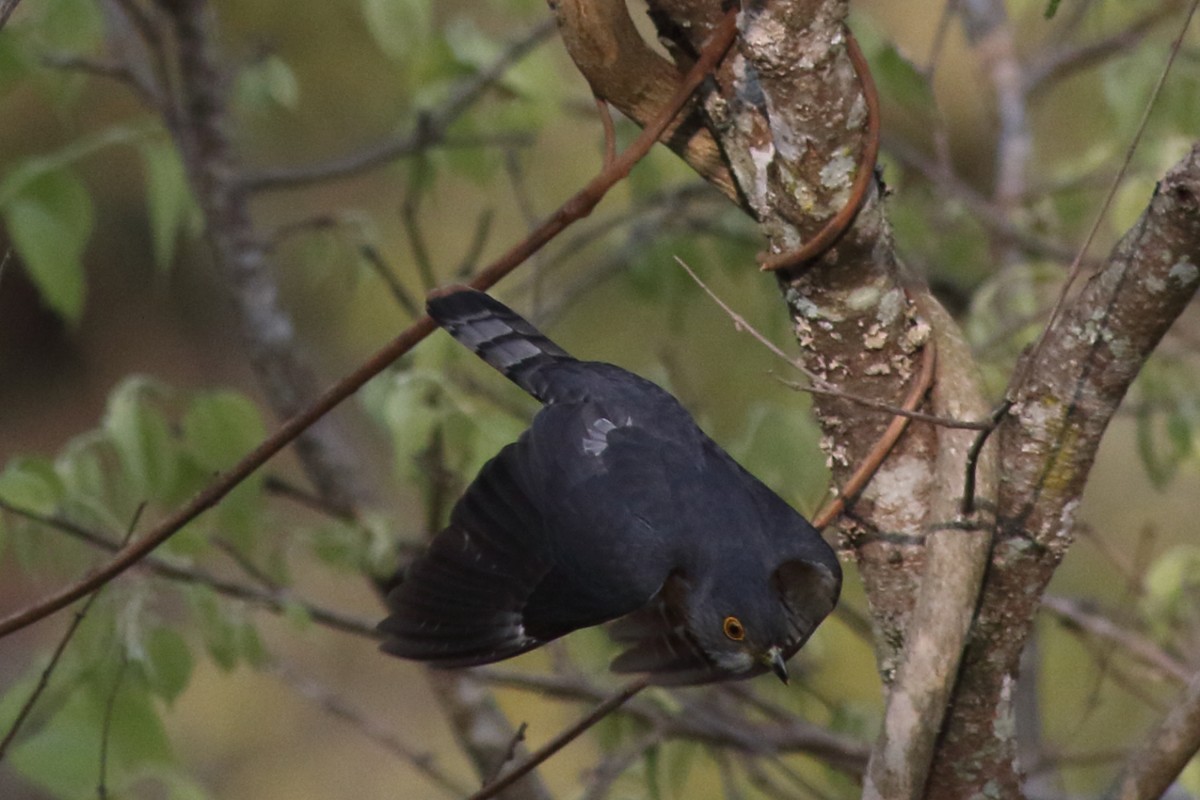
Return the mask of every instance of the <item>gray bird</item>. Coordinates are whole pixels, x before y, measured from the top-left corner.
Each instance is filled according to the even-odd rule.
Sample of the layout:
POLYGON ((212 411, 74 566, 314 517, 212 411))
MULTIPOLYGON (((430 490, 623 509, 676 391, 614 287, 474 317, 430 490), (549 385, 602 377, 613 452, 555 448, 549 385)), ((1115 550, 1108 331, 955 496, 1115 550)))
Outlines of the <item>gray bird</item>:
POLYGON ((620 619, 609 632, 628 648, 611 664, 615 672, 649 673, 654 683, 679 685, 745 678, 771 670, 786 682, 786 663, 836 605, 842 573, 833 550, 801 515, 743 468, 699 429, 688 412, 664 389, 617 366, 574 359, 513 311, 484 293, 457 286, 429 297, 427 312, 444 329, 544 405, 524 434, 488 462, 452 510, 449 525, 434 538, 427 552, 399 573, 387 598, 390 614, 380 625, 385 652, 450 668, 478 665, 513 657, 578 629, 620 619))

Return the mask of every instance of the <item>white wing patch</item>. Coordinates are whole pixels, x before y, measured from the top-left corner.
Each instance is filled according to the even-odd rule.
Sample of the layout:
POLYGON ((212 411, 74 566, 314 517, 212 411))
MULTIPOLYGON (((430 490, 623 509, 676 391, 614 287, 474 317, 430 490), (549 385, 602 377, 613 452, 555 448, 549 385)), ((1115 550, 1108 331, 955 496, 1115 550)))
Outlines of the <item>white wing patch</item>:
POLYGON ((587 428, 582 443, 584 452, 593 456, 600 456, 608 446, 607 434, 619 426, 607 418, 601 417, 593 421, 587 428))

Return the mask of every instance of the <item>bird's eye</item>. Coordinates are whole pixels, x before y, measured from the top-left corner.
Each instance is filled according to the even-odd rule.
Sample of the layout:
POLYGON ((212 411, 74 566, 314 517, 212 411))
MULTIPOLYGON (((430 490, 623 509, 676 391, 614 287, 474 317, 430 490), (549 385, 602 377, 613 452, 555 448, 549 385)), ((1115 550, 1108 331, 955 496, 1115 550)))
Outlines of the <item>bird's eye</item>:
POLYGON ((730 639, 736 641, 740 641, 744 639, 745 635, 745 628, 738 618, 734 616, 728 616, 724 619, 723 626, 724 634, 730 639))

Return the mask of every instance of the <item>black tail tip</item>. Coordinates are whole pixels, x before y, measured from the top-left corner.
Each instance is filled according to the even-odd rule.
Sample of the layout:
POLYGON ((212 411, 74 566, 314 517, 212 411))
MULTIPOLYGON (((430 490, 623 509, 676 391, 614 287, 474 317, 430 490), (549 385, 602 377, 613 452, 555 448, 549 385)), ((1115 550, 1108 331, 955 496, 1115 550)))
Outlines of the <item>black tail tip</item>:
POLYGON ((483 294, 478 290, 464 284, 452 284, 436 288, 428 292, 426 296, 426 308, 432 303, 454 295, 463 294, 483 294))

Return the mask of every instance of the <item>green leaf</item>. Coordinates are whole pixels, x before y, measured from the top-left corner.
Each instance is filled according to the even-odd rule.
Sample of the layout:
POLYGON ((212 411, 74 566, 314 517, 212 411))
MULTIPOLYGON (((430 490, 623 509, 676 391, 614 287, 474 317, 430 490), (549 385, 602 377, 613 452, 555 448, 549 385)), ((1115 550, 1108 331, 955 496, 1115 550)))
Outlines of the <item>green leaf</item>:
POLYGON ((394 59, 411 58, 415 52, 433 33, 431 6, 430 0, 363 0, 362 9, 369 32, 382 52, 394 59))
POLYGON ((144 643, 144 651, 146 659, 145 668, 146 676, 150 689, 169 703, 173 702, 188 686, 193 668, 193 661, 189 646, 183 637, 171 627, 157 627, 150 632, 144 643))
POLYGON ((183 421, 184 441, 189 451, 203 467, 216 471, 227 469, 238 462, 265 437, 265 429, 257 407, 245 396, 233 391, 218 391, 199 395, 191 403, 183 421))
POLYGON ((886 98, 890 108, 898 108, 921 119, 931 119, 932 110, 937 107, 930 82, 916 67, 910 59, 902 53, 892 41, 884 40, 872 56, 872 71, 878 84, 881 97, 886 98))
POLYGON ((0 474, 0 499, 21 509, 44 514, 53 513, 62 499, 64 488, 54 471, 53 465, 43 458, 23 457, 11 461, 0 474))
POLYGON ((1146 617, 1155 636, 1162 641, 1169 641, 1176 637, 1179 630, 1192 630, 1199 619, 1197 602, 1200 598, 1200 548, 1188 545, 1180 545, 1171 548, 1153 563, 1147 571, 1143 584, 1146 591, 1141 599, 1142 610, 1146 617))
MULTIPOLYGON (((265 428, 257 407, 246 397, 230 390, 198 395, 190 405, 183 422, 184 440, 188 454, 207 472, 214 473, 229 469, 265 438, 265 428)), ((249 556, 253 533, 261 526, 261 474, 254 474, 245 479, 221 501, 217 511, 220 528, 234 544, 246 549, 245 555, 249 556)))
POLYGON ((200 631, 209 654, 218 667, 226 671, 232 670, 238 663, 238 633, 235 622, 231 619, 221 601, 210 588, 202 586, 196 586, 190 589, 188 596, 197 626, 200 631))
POLYGON ((166 734, 148 694, 133 670, 127 669, 114 696, 115 671, 106 669, 84 674, 76 682, 61 708, 39 730, 11 751, 11 767, 31 782, 60 797, 94 797, 100 748, 100 735, 111 700, 113 710, 108 730, 108 784, 115 794, 122 795, 128 782, 150 765, 170 763, 171 751, 166 734))
POLYGON ((392 436, 397 474, 416 478, 424 473, 418 462, 419 455, 427 449, 435 431, 446 415, 445 399, 439 376, 415 369, 393 374, 388 386, 387 397, 383 410, 385 423, 392 436))
POLYGON ((1053 19, 1056 14, 1061 1, 1062 0, 1048 0, 1044 13, 1044 18, 1047 20, 1053 19))
POLYGON ((173 260, 181 232, 197 227, 200 213, 189 187, 184 167, 176 148, 167 141, 149 141, 142 145, 141 150, 146 176, 146 195, 155 262, 161 272, 168 270, 173 260))
POLYGON ((62 317, 73 323, 78 323, 83 309, 85 285, 82 257, 92 230, 94 219, 92 201, 81 181, 66 169, 45 173, 29 182, 3 205, 3 213, 14 247, 24 262, 28 274, 49 306, 62 317))
POLYGON ((104 425, 118 453, 127 479, 139 500, 152 500, 168 502, 172 499, 179 470, 179 452, 163 414, 148 402, 148 398, 162 391, 160 387, 145 377, 135 376, 127 379, 114 390, 109 399, 104 425))
POLYGON ((282 59, 276 55, 270 55, 242 70, 237 79, 236 92, 237 104, 251 113, 259 114, 278 108, 293 110, 299 105, 299 83, 290 66, 282 59))

